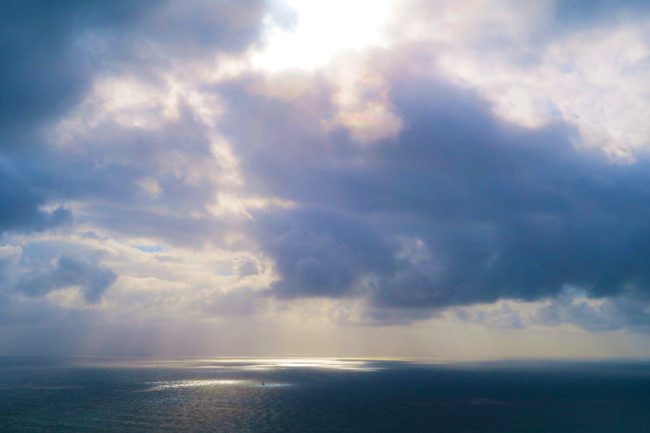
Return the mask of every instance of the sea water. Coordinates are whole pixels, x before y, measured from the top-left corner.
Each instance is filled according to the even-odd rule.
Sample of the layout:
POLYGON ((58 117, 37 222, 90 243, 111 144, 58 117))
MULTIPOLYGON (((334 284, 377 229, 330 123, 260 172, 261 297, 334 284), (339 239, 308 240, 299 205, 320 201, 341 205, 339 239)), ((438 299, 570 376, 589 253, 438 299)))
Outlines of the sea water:
POLYGON ((447 363, 336 359, 232 359, 61 359, 0 357, 0 433, 22 432, 193 432, 326 432, 509 433, 601 433, 638 433, 650 431, 650 364, 639 362, 539 362, 447 363))

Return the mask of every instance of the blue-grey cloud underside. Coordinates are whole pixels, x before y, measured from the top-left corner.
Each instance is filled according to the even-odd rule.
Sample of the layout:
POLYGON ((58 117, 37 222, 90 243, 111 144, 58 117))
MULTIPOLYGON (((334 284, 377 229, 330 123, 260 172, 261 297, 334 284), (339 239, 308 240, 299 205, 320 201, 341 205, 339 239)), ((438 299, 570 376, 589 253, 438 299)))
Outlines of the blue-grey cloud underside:
POLYGON ((370 144, 355 143, 344 131, 321 132, 318 115, 328 109, 326 96, 315 94, 317 110, 304 110, 306 99, 295 104, 230 90, 231 136, 236 142, 246 175, 261 192, 298 203, 296 208, 261 211, 254 216, 259 244, 274 260, 282 278, 272 286, 273 293, 281 297, 326 296, 365 296, 379 308, 416 309, 497 301, 501 299, 536 300, 552 296, 569 286, 582 289, 594 296, 615 296, 626 290, 650 291, 650 273, 647 266, 650 255, 650 171, 645 155, 633 164, 613 164, 595 151, 579 150, 572 144, 577 132, 567 125, 559 124, 536 129, 523 128, 498 119, 478 96, 440 80, 395 70, 390 82, 392 102, 406 125, 397 138, 370 144), (255 130, 240 127, 242 118, 256 120, 255 130))

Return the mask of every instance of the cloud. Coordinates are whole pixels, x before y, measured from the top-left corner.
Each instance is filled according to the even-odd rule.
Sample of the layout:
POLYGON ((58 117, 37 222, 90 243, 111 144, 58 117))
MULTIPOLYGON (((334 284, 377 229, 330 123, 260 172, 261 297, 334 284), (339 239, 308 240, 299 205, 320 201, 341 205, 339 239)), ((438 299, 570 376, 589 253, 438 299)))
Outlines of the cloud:
POLYGON ((568 290, 537 309, 534 315, 529 318, 529 323, 550 326, 569 323, 593 332, 599 332, 626 329, 638 332, 647 332, 650 326, 650 311, 647 292, 630 289, 620 296, 610 298, 594 300, 576 290, 568 290))
POLYGON ((59 207, 51 211, 41 209, 51 201, 47 189, 41 184, 49 176, 37 169, 34 163, 43 151, 42 130, 74 105, 90 83, 92 69, 87 62, 92 54, 76 48, 76 37, 92 29, 117 31, 135 20, 141 11, 138 7, 129 6, 128 2, 65 2, 57 5, 42 1, 22 2, 11 2, 3 7, 3 13, 0 19, 0 56, 10 60, 0 72, 0 116, 3 120, 0 130, 0 206, 5 210, 0 218, 0 230, 41 230, 70 221, 70 211, 59 207))
POLYGON ((262 266, 256 258, 249 256, 243 256, 237 258, 233 264, 234 270, 238 277, 241 279, 245 278, 249 276, 253 276, 260 275, 263 270, 262 266))
POLYGON ((82 131, 69 131, 60 124, 68 122, 76 107, 91 96, 98 83, 110 76, 136 77, 159 88, 166 86, 165 77, 174 66, 173 62, 188 62, 204 57, 212 58, 218 54, 243 51, 260 37, 265 10, 263 2, 198 1, 154 1, 136 5, 129 2, 71 1, 55 5, 44 1, 12 2, 2 11, 0 40, 0 57, 12 59, 0 72, 0 115, 4 119, 0 131, 0 207, 9 210, 0 216, 0 230, 40 230, 71 222, 71 210, 60 206, 61 201, 84 200, 90 197, 121 201, 133 196, 133 184, 146 177, 154 177, 162 186, 161 202, 174 193, 176 200, 202 198, 211 193, 210 179, 201 179, 191 193, 179 190, 178 173, 184 176, 191 171, 188 167, 169 167, 166 173, 160 173, 161 165, 186 162, 194 166, 198 159, 210 156, 210 144, 203 130, 194 123, 196 133, 182 127, 179 123, 191 124, 191 119, 183 118, 183 100, 178 101, 181 119, 177 124, 163 124, 158 131, 168 138, 119 124, 111 119, 92 124, 88 117, 92 113, 99 115, 109 106, 105 100, 94 106, 81 104, 87 117, 82 119, 82 131), (53 133, 56 129, 68 139, 64 147, 53 133), (165 140, 170 144, 164 148, 155 146, 165 140))
POLYGON ((361 143, 344 131, 319 127, 319 120, 329 115, 328 96, 318 88, 292 102, 253 94, 237 93, 228 101, 234 123, 227 132, 236 146, 246 178, 262 192, 296 204, 291 208, 275 208, 254 214, 259 245, 273 260, 280 278, 271 288, 277 295, 293 297, 366 297, 374 308, 399 310, 408 317, 410 311, 440 308, 509 299, 532 301, 554 296, 567 286, 578 286, 594 297, 616 296, 628 287, 649 291, 650 275, 643 263, 650 258, 650 250, 644 241, 650 234, 647 205, 648 161, 642 156, 634 164, 614 164, 600 153, 575 147, 576 130, 563 122, 533 129, 504 121, 492 112, 490 104, 472 91, 464 90, 442 78, 410 71, 401 65, 418 64, 417 50, 407 58, 398 56, 385 73, 390 85, 392 103, 405 126, 395 139, 382 139, 371 144, 361 143), (254 131, 239 126, 235 119, 258 118, 254 131))
POLYGON ((401 325, 442 315, 442 310, 503 302, 556 302, 530 319, 507 307, 473 321, 505 327, 573 323, 592 330, 641 327, 650 287, 650 273, 645 265, 650 257, 650 178, 646 124, 647 50, 644 6, 635 2, 410 2, 399 11, 384 48, 353 50, 310 72, 296 70, 273 73, 252 67, 273 20, 288 29, 297 19, 276 2, 191 0, 148 2, 25 2, 8 5, 0 20, 0 55, 14 60, 0 72, 0 238, 11 259, 0 258, 0 272, 12 320, 50 314, 53 321, 88 306, 66 303, 67 288, 77 287, 86 302, 122 312, 163 316, 284 314, 264 309, 268 302, 310 317, 307 304, 334 311, 350 323, 401 325), (585 304, 563 300, 567 288, 583 291, 585 304), (612 161, 610 147, 632 157, 612 161), (156 245, 148 254, 134 246, 156 245))
POLYGON ((77 49, 76 38, 92 30, 103 31, 119 31, 135 21, 145 9, 125 1, 106 2, 96 1, 71 1, 55 4, 45 1, 28 1, 24 2, 11 2, 4 7, 0 24, 3 29, 0 35, 0 54, 3 58, 12 59, 0 72, 0 115, 3 119, 3 125, 0 129, 3 147, 16 145, 10 138, 33 126, 42 127, 43 122, 59 116, 79 98, 90 81, 92 67, 86 61, 93 57, 92 53, 77 49))
POLYGON ((180 112, 177 118, 163 119, 160 124, 147 128, 120 125, 110 121, 103 122, 78 134, 73 141, 84 145, 72 152, 52 156, 57 163, 48 168, 53 172, 48 184, 52 196, 65 200, 78 201, 77 219, 82 223, 100 226, 110 232, 161 239, 172 244, 185 245, 199 245, 220 242, 226 228, 236 224, 225 216, 217 219, 208 208, 216 199, 221 177, 226 170, 225 163, 215 155, 209 129, 187 109, 180 112))
POLYGON ((158 62, 157 54, 174 58, 243 50, 258 37, 264 12, 264 3, 255 0, 238 2, 194 0, 190 2, 168 1, 153 1, 138 4, 121 0, 106 2, 94 0, 88 1, 70 1, 54 4, 47 1, 35 0, 23 2, 12 2, 3 9, 0 51, 3 57, 13 59, 0 73, 0 112, 3 119, 3 134, 9 129, 29 126, 32 121, 40 124, 51 116, 58 117, 80 99, 96 73, 106 74, 113 68, 131 68, 154 61, 158 62))
MULTIPOLYGON (((75 306, 57 304, 61 299, 44 299, 49 293, 76 286, 87 303, 97 303, 118 278, 113 266, 106 267, 83 233, 89 230, 115 234, 128 243, 130 238, 161 238, 171 244, 202 246, 224 236, 225 217, 218 221, 207 208, 214 201, 218 178, 227 170, 215 155, 214 140, 208 127, 193 95, 176 93, 177 71, 204 61, 210 64, 220 55, 240 55, 259 40, 266 10, 264 1, 229 2, 225 1, 154 1, 136 4, 122 1, 70 1, 54 4, 43 0, 5 4, 0 22, 0 56, 11 60, 0 72, 0 209, 0 248, 25 248, 21 261, 1 262, 5 305, 12 313, 2 315, 15 324, 27 317, 51 315, 55 321, 74 314, 75 306), (66 242, 46 242, 47 247, 39 240, 59 237, 66 242)), ((96 236, 93 241, 98 248, 111 249, 110 240, 96 236)))
POLYGON ((22 293, 29 296, 44 296, 53 291, 64 288, 73 287, 78 287, 87 303, 95 303, 99 301, 104 293, 117 279, 117 274, 111 270, 95 263, 68 256, 60 256, 47 267, 33 270, 19 280, 15 288, 22 293))
POLYGON ((0 234, 9 230, 26 231, 41 231, 49 228, 71 223, 72 217, 70 211, 60 206, 50 210, 42 208, 46 201, 47 196, 26 173, 5 160, 0 159, 0 205, 3 211, 0 215, 0 234))
POLYGON ((279 296, 327 296, 334 297, 347 294, 352 289, 359 278, 367 272, 388 272, 395 267, 391 252, 390 245, 374 227, 366 225, 358 217, 349 217, 344 214, 327 209, 307 208, 294 211, 259 213, 254 216, 259 223, 259 241, 261 248, 275 260, 276 270, 283 276, 282 280, 274 284, 273 289, 279 296))
POLYGON ((528 2, 483 0, 479 1, 415 1, 406 2, 396 15, 391 32, 395 46, 402 46, 405 42, 426 47, 433 55, 418 59, 417 67, 436 69, 454 83, 474 89, 490 102, 495 113, 507 120, 529 127, 537 127, 559 122, 576 126, 581 137, 575 141, 581 145, 602 149, 613 159, 628 161, 647 150, 649 128, 643 119, 650 107, 644 95, 649 91, 647 76, 650 71, 648 36, 650 9, 646 3, 633 1, 581 1, 567 0, 528 2), (401 25, 408 20, 409 26, 401 25))

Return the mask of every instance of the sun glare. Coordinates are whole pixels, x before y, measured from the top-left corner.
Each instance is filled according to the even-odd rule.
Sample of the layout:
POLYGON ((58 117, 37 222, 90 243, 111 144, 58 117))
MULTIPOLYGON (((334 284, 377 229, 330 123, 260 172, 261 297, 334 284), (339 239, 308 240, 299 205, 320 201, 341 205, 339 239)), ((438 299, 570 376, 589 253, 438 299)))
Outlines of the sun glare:
POLYGON ((267 28, 267 41, 265 49, 253 57, 253 63, 255 67, 272 71, 290 68, 299 68, 309 70, 325 64, 335 55, 342 50, 385 45, 386 41, 383 35, 383 26, 392 11, 392 0, 330 0, 326 2, 314 0, 287 0, 287 5, 297 12, 297 22, 290 28, 284 29, 270 23, 267 28))

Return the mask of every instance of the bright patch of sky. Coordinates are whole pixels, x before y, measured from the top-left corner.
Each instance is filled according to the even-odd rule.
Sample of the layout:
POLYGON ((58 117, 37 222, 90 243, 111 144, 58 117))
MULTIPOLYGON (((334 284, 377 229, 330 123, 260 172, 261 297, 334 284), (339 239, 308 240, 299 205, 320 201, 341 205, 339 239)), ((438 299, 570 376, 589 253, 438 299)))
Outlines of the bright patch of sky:
POLYGON ((271 71, 293 68, 310 70, 324 65, 342 50, 359 49, 371 46, 381 46, 387 43, 382 31, 392 9, 392 0, 361 0, 357 1, 339 0, 322 1, 312 0, 287 0, 286 4, 297 13, 297 20, 295 25, 282 28, 267 20, 267 41, 265 49, 253 57, 253 66, 271 71))

